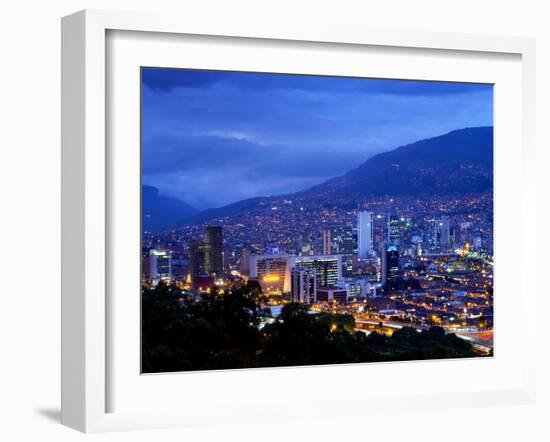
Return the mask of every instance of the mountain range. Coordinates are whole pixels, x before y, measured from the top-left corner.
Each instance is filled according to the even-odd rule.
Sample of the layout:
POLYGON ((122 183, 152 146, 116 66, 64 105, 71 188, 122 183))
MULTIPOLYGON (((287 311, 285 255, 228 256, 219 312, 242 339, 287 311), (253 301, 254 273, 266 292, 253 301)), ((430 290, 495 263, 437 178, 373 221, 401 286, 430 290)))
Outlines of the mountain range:
POLYGON ((197 214, 197 210, 192 207, 188 204, 176 198, 160 195, 158 189, 152 186, 146 185, 142 185, 142 227, 144 231, 158 231, 175 227, 182 224, 185 219, 197 214))
POLYGON ((342 176, 334 178, 303 192, 308 195, 322 193, 329 198, 333 197, 354 200, 367 196, 373 197, 390 196, 419 196, 440 195, 481 192, 492 188, 493 180, 493 127, 479 127, 456 130, 440 136, 419 141, 372 157, 356 168, 342 176))
POLYGON ((156 206, 148 205, 155 225, 163 225, 162 219, 169 217, 172 223, 181 222, 191 224, 228 216, 235 216, 243 212, 259 210, 284 199, 290 199, 305 207, 355 207, 362 201, 372 198, 399 196, 424 197, 477 193, 491 190, 493 185, 493 127, 476 127, 456 130, 443 135, 402 146, 390 151, 378 154, 341 176, 330 179, 320 184, 294 194, 251 198, 236 202, 223 207, 210 209, 197 213, 188 205, 172 198, 162 197, 156 193, 156 206), (164 214, 156 211, 154 207, 165 210, 164 214))

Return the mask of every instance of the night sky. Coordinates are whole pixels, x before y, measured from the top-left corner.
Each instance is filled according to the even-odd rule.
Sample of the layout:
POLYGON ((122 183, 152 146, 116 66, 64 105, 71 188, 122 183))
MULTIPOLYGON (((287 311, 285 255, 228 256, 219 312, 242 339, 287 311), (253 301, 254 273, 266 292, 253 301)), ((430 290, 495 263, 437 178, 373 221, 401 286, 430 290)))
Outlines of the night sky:
POLYGON ((157 187, 162 194, 176 197, 200 210, 220 206, 250 197, 283 194, 301 190, 347 172, 375 154, 426 138, 440 135, 458 128, 493 125, 493 86, 486 85, 390 80, 380 80, 270 74, 177 70, 147 68, 142 70, 142 115, 143 183, 157 187))

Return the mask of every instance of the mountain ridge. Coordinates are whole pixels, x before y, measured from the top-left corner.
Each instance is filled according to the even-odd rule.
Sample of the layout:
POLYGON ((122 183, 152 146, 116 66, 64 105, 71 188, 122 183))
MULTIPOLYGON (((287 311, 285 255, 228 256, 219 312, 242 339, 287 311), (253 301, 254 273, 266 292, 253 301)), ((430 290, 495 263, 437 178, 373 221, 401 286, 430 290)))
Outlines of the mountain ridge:
POLYGON ((207 209, 185 220, 185 224, 203 222, 211 219, 237 215, 242 212, 259 209, 283 198, 303 201, 307 206, 309 201, 319 205, 332 200, 334 206, 348 207, 356 205, 363 199, 372 197, 411 196, 423 197, 437 195, 441 196, 465 193, 478 193, 492 189, 493 179, 493 126, 460 128, 435 137, 419 140, 373 156, 346 173, 304 190, 290 194, 249 198, 218 208, 207 209))
POLYGON ((161 195, 156 187, 148 185, 142 185, 142 227, 144 231, 157 231, 176 227, 184 222, 185 219, 198 213, 197 210, 188 204, 176 198, 161 195))

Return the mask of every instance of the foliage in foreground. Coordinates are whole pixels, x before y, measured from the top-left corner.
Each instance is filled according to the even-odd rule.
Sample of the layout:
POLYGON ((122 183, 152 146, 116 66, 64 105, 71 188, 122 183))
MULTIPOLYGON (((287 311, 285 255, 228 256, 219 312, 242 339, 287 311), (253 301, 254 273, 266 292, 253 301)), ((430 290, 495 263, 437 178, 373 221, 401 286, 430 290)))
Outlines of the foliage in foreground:
POLYGON ((144 287, 142 291, 142 369, 145 373, 196 370, 265 367, 427 359, 472 357, 476 354, 471 344, 437 327, 419 333, 409 326, 397 331, 390 337, 374 332, 369 335, 354 331, 354 318, 350 315, 311 315, 299 304, 289 304, 284 307, 280 319, 260 327, 261 321, 259 301, 261 294, 256 286, 251 284, 222 296, 215 293, 205 296, 199 301, 185 299, 177 288, 162 283, 154 288, 144 287))

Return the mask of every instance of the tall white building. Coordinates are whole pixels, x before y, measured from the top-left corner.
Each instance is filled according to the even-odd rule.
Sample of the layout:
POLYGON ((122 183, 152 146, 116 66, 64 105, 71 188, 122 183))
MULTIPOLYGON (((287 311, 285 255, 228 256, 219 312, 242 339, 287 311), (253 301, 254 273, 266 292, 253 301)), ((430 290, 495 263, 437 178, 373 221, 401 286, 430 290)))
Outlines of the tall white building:
POLYGON ((171 253, 168 251, 153 249, 151 249, 149 253, 150 271, 151 279, 156 282, 158 282, 161 280, 166 280, 168 281, 172 279, 171 257, 171 253))
POLYGON ((358 254, 359 258, 365 258, 372 252, 373 248, 373 216, 372 212, 360 211, 358 214, 357 222, 358 238, 358 254))
POLYGON ((297 268, 293 268, 291 271, 291 298, 293 302, 306 303, 312 303, 316 301, 316 293, 317 285, 316 272, 313 270, 309 270, 297 268))

